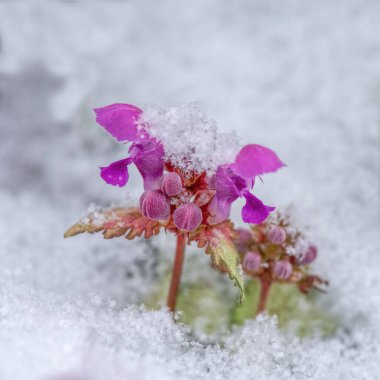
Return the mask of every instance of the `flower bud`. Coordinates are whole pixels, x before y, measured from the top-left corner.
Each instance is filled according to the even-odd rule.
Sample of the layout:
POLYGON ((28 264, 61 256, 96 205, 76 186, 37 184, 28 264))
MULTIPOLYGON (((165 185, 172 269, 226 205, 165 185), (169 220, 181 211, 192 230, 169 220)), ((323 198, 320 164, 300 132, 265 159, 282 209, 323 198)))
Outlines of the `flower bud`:
POLYGON ((169 201, 165 195, 161 191, 157 190, 151 190, 149 191, 145 191, 140 198, 140 207, 143 215, 150 219, 157 220, 168 219, 170 212, 170 205, 169 201))
POLYGON ((182 182, 180 177, 177 173, 173 172, 170 172, 165 174, 161 177, 160 184, 160 188, 162 192, 169 196, 175 196, 181 193, 182 189, 182 182))
POLYGON ((259 269, 259 268, 261 264, 261 255, 257 252, 249 251, 251 252, 247 252, 244 257, 243 264, 244 269, 251 272, 256 270, 259 269))
POLYGON ((312 245, 308 247, 308 248, 301 256, 298 260, 297 263, 300 265, 307 265, 314 261, 317 255, 317 248, 314 246, 312 245))
POLYGON ((276 226, 273 226, 269 231, 267 235, 268 238, 271 243, 280 245, 284 243, 286 238, 286 233, 284 229, 280 227, 276 226))
POLYGON ((252 239, 251 233, 247 230, 242 228, 240 228, 236 230, 236 234, 235 245, 238 251, 242 253, 245 253, 249 249, 249 245, 252 239))
POLYGON ((277 277, 279 279, 285 280, 289 278, 291 276, 293 269, 291 263, 287 261, 283 260, 280 260, 275 263, 273 271, 275 277, 277 277))
POLYGON ((201 210, 197 204, 191 202, 187 202, 176 209, 173 214, 173 218, 174 222, 178 229, 187 231, 191 231, 197 228, 201 224, 202 220, 202 214, 201 210))

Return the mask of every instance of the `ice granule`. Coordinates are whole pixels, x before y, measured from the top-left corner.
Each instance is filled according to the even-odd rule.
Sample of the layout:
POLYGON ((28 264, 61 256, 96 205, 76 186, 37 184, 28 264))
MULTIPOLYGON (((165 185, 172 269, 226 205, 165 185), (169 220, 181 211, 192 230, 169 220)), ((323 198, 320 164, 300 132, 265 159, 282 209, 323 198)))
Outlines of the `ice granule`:
POLYGON ((82 218, 80 222, 84 224, 87 224, 91 222, 94 226, 100 226, 104 223, 106 219, 103 210, 100 206, 98 206, 93 203, 91 203, 87 210, 87 214, 82 218))
POLYGON ((219 165, 233 162, 239 148, 237 136, 235 132, 227 133, 218 133, 216 122, 205 115, 201 110, 197 102, 183 105, 170 107, 166 108, 157 106, 149 105, 145 108, 140 120, 141 124, 144 124, 151 136, 155 137, 162 142, 165 152, 165 159, 186 172, 196 171, 201 172, 205 171, 210 173, 214 172, 219 165))

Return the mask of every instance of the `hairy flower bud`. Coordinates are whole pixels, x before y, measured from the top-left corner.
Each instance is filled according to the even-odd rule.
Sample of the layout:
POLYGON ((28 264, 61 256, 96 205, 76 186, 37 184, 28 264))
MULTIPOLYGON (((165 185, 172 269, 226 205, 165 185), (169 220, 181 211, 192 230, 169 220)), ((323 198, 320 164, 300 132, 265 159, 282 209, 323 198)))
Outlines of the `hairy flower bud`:
POLYGON ((297 263, 300 265, 307 265, 314 261, 317 255, 317 248, 314 246, 312 245, 308 247, 308 248, 301 256, 298 260, 297 263))
POLYGON ((140 198, 140 207, 143 214, 145 217, 155 220, 159 220, 168 219, 170 212, 170 205, 169 201, 165 195, 161 191, 157 190, 152 190, 150 191, 145 191, 140 198))
POLYGON ((180 230, 191 231, 197 228, 201 224, 202 220, 202 214, 201 210, 197 204, 191 202, 187 202, 176 209, 173 214, 173 219, 175 224, 180 230))
POLYGON ((280 245, 284 243, 286 238, 286 233, 284 229, 280 227, 276 226, 270 229, 267 235, 268 238, 271 243, 280 245))
POLYGON ((275 277, 279 279, 285 280, 289 278, 292 274, 293 270, 291 263, 287 261, 283 260, 280 260, 275 263, 273 271, 275 277))
POLYGON ((243 264, 244 269, 251 272, 256 270, 259 269, 259 268, 261 264, 261 255, 257 252, 249 251, 251 252, 247 252, 244 257, 243 264))
POLYGON ((237 249, 240 253, 244 253, 248 251, 250 242, 251 242, 252 238, 251 232, 247 230, 242 228, 240 228, 236 230, 236 234, 235 245, 237 249))
POLYGON ((182 182, 180 177, 177 173, 173 172, 170 172, 163 175, 160 180, 160 188, 162 192, 169 196, 175 196, 181 193, 182 189, 182 182))

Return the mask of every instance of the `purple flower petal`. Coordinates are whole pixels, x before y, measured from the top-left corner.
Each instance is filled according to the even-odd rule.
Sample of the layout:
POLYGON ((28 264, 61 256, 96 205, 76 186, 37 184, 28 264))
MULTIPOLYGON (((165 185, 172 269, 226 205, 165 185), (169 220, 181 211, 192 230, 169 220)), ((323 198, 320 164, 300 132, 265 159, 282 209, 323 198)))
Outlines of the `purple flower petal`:
POLYGON ((216 196, 214 196, 210 202, 208 206, 208 210, 210 215, 208 218, 208 222, 211 224, 216 224, 220 223, 229 217, 231 209, 232 202, 226 202, 222 200, 218 200, 216 196))
POLYGON ((233 173, 229 167, 225 166, 219 166, 216 173, 215 180, 216 195, 219 200, 223 200, 229 203, 233 202, 240 196, 241 192, 246 188, 247 184, 245 180, 233 173))
POLYGON ((144 182, 144 190, 151 190, 159 187, 159 178, 163 175, 164 167, 164 153, 163 146, 153 140, 147 140, 141 143, 136 143, 131 146, 130 150, 130 154, 133 159, 136 166, 143 178, 144 182))
POLYGON ((215 176, 215 185, 216 193, 209 206, 209 210, 211 215, 210 223, 218 223, 224 220, 229 216, 232 204, 241 194, 244 189, 246 189, 247 183, 244 179, 232 172, 232 170, 227 166, 219 166, 215 176))
POLYGON ((142 112, 140 109, 132 105, 126 104, 119 103, 95 109, 97 123, 99 124, 118 141, 136 141, 140 139, 139 132, 136 122, 142 112))
POLYGON ((134 160, 130 158, 126 158, 112 163, 109 166, 100 168, 100 174, 102 178, 105 182, 114 186, 122 187, 127 183, 129 178, 127 166, 134 160))
POLYGON ((257 176, 267 173, 274 172, 284 166, 284 165, 275 152, 265 147, 255 144, 250 144, 242 148, 235 159, 235 163, 231 165, 231 167, 235 173, 248 180, 252 180, 257 176))
POLYGON ((242 210, 242 217, 243 221, 247 223, 258 224, 262 223, 275 208, 275 207, 268 206, 264 205, 262 201, 247 191, 242 194, 246 198, 246 203, 242 210))

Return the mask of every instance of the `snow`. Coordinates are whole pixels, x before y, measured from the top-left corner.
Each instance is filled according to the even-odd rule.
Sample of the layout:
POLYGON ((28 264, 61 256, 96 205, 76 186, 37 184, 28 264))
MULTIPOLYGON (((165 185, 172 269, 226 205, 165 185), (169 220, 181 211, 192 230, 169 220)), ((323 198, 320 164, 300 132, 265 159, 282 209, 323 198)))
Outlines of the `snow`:
POLYGON ((198 104, 193 103, 179 106, 174 106, 167 108, 150 105, 144 109, 140 119, 141 124, 146 127, 150 135, 158 139, 163 145, 165 153, 165 159, 181 169, 186 173, 190 173, 194 171, 201 172, 205 171, 210 174, 214 173, 219 165, 233 162, 239 150, 239 146, 236 133, 218 133, 217 125, 215 121, 208 119, 201 110, 198 104))
MULTIPOLYGON (((378 379, 380 354, 379 203, 379 172, 380 26, 378 22, 380 3, 370 0, 305 2, 301 0, 221 2, 213 0, 186 2, 52 1, 0 1, 0 157, 2 164, 0 181, 0 379, 31 380, 54 379, 280 379, 378 379), (128 188, 116 189, 101 183, 98 167, 126 156, 125 146, 116 146, 94 122, 93 108, 121 101, 137 105, 156 104, 166 107, 198 101, 204 113, 217 121, 220 133, 237 132, 241 144, 256 143, 273 148, 288 166, 278 173, 264 177, 265 184, 257 184, 257 193, 265 203, 284 209, 291 203, 299 226, 308 227, 307 235, 320 249, 314 271, 330 281, 329 293, 318 301, 326 310, 339 316, 340 328, 332 337, 299 339, 278 329, 274 319, 260 318, 220 338, 220 344, 206 345, 194 338, 183 325, 175 324, 165 310, 147 311, 138 306, 166 269, 161 259, 171 259, 174 242, 162 235, 148 243, 118 239, 108 241, 89 235, 63 240, 63 232, 82 215, 91 202, 105 206, 112 202, 136 201, 142 187, 133 170, 128 188)), ((202 144, 198 164, 213 168, 215 161, 207 158, 202 144)), ((185 276, 216 275, 204 265, 203 269, 185 276)), ((234 220, 239 220, 239 204, 234 210, 234 220)))

